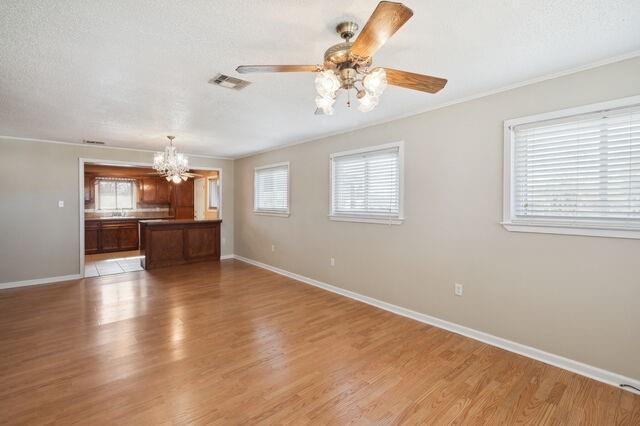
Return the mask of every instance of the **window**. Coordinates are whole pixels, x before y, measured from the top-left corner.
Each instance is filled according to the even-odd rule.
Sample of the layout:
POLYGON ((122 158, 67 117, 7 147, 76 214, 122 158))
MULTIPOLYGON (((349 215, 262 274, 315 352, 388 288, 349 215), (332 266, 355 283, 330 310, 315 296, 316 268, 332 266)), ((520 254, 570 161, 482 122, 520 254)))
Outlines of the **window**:
POLYGON ((504 224, 508 230, 518 231, 640 238, 640 96, 631 98, 505 122, 505 177, 504 224))
POLYGON ((331 155, 331 199, 330 218, 334 220, 341 220, 383 223, 400 224, 403 219, 402 192, 403 188, 403 143, 399 142, 380 146, 338 153, 331 155))
POLYGON ((108 210, 131 209, 135 209, 135 181, 130 179, 108 178, 97 178, 95 186, 96 188, 96 209, 101 210, 108 210))
POLYGON ((289 216, 289 163, 277 163, 279 164, 270 165, 256 168, 254 172, 254 212, 259 213, 289 216))
POLYGON ((219 182, 218 178, 208 178, 208 210, 217 210, 219 207, 219 182))

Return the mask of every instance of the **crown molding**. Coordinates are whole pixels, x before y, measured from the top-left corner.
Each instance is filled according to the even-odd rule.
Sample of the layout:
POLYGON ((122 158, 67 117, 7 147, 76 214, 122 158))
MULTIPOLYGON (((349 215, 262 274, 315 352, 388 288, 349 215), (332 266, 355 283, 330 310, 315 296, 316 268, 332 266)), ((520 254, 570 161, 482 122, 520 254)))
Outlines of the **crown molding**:
MULTIPOLYGON (((271 147, 234 156, 220 156, 200 154, 184 153, 192 157, 222 160, 237 160, 254 156, 277 150, 320 140, 335 136, 340 135, 415 116, 428 112, 497 94, 522 87, 596 68, 634 58, 640 57, 640 49, 625 54, 619 55, 572 68, 511 84, 487 91, 481 92, 468 96, 433 105, 419 110, 397 115, 358 126, 348 128, 293 142, 281 144, 271 147)), ((7 135, 0 135, 0 138, 58 144, 106 149, 124 150, 142 152, 156 152, 151 150, 113 146, 88 145, 77 143, 45 139, 19 137, 7 135)))
MULTIPOLYGON (((32 138, 19 137, 7 135, 0 135, 0 139, 10 139, 22 141, 46 143, 66 145, 89 148, 106 149, 154 153, 158 151, 145 149, 114 146, 102 145, 89 145, 81 143, 69 142, 46 139, 32 138)), ((212 155, 194 154, 187 152, 183 152, 190 157, 224 160, 233 160, 233 157, 213 156, 212 155)))
POLYGON ((522 87, 565 76, 638 57, 640 57, 640 50, 636 50, 625 54, 619 55, 587 64, 567 69, 557 72, 503 86, 487 91, 481 92, 468 96, 433 105, 417 111, 410 112, 379 120, 359 126, 328 133, 323 135, 302 140, 279 145, 261 150, 251 152, 233 157, 234 160, 250 157, 285 148, 320 140, 339 135, 345 134, 375 126, 415 116, 432 111, 486 97, 522 87))

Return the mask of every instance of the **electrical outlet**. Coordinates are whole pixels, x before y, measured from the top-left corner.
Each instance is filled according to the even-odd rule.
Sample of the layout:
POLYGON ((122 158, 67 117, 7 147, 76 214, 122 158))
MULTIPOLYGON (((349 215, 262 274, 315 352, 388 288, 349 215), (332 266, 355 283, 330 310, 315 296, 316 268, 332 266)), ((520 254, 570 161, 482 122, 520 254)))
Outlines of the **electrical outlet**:
POLYGON ((64 201, 60 200, 59 202, 58 200, 58 206, 59 208, 63 208, 64 206, 64 201))
POLYGON ((463 294, 463 285, 458 283, 454 283, 454 294, 457 296, 462 296, 463 294))
POLYGON ((221 241, 223 245, 226 244, 226 238, 223 237, 221 240, 221 241))
POLYGON ((271 245, 271 251, 274 252, 275 252, 276 247, 274 246, 276 245, 271 245))
POLYGON ((331 257, 330 260, 330 264, 331 266, 335 266, 335 258, 331 257))

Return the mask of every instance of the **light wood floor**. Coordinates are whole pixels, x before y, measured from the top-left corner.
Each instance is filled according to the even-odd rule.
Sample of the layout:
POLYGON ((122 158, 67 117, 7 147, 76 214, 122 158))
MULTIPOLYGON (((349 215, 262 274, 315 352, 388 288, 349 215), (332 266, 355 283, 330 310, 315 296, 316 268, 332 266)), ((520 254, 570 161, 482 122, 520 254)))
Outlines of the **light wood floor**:
POLYGON ((306 285, 231 259, 218 264, 201 264, 86 279, 60 284, 0 291, 0 423, 172 424, 195 423, 245 424, 266 423, 384 423, 543 424, 640 424, 640 396, 423 324, 306 285))

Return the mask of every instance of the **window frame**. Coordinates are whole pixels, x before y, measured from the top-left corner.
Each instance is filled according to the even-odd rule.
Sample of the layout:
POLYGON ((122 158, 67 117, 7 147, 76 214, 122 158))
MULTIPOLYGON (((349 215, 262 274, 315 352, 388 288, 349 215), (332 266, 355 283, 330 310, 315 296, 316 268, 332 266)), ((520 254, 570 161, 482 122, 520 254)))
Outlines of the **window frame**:
POLYGON ((329 157, 329 176, 330 180, 329 193, 329 219, 333 221, 352 222, 381 224, 392 225, 400 225, 405 221, 404 210, 404 141, 400 141, 333 153, 329 157), (397 215, 362 214, 353 214, 335 213, 333 204, 334 198, 334 159, 340 157, 378 151, 398 147, 399 190, 398 199, 399 207, 397 215))
POLYGON ((220 208, 220 198, 221 200, 220 193, 220 183, 219 176, 208 176, 206 181, 207 185, 207 211, 212 212, 217 212, 220 208), (216 181, 216 185, 218 188, 217 194, 218 200, 218 207, 213 208, 212 206, 211 208, 211 199, 210 182, 215 180, 216 181))
POLYGON ((514 232, 544 233, 555 234, 640 239, 640 227, 625 224, 615 225, 605 221, 580 219, 576 220, 568 219, 546 219, 538 218, 528 219, 516 218, 513 202, 515 198, 513 192, 515 187, 514 180, 515 142, 513 130, 515 126, 593 113, 603 112, 616 108, 632 107, 640 104, 640 95, 596 103, 513 119, 504 121, 503 189, 503 217, 501 223, 506 230, 514 232))
POLYGON ((94 210, 102 212, 110 212, 127 210, 128 211, 133 211, 137 209, 138 202, 137 197, 137 183, 135 179, 125 178, 101 177, 95 178, 94 189, 95 196, 94 199, 94 210), (111 181, 116 183, 115 199, 116 203, 116 208, 101 208, 100 192, 100 181, 111 181), (131 208, 125 208, 117 207, 117 182, 128 182, 131 186, 131 208))
POLYGON ((274 163, 257 167, 254 168, 253 191, 253 213, 259 215, 282 217, 290 217, 291 201, 291 185, 290 162, 282 162, 274 163), (257 181, 258 171, 271 168, 277 168, 286 166, 287 172, 287 209, 278 210, 258 209, 256 204, 257 186, 257 181))

